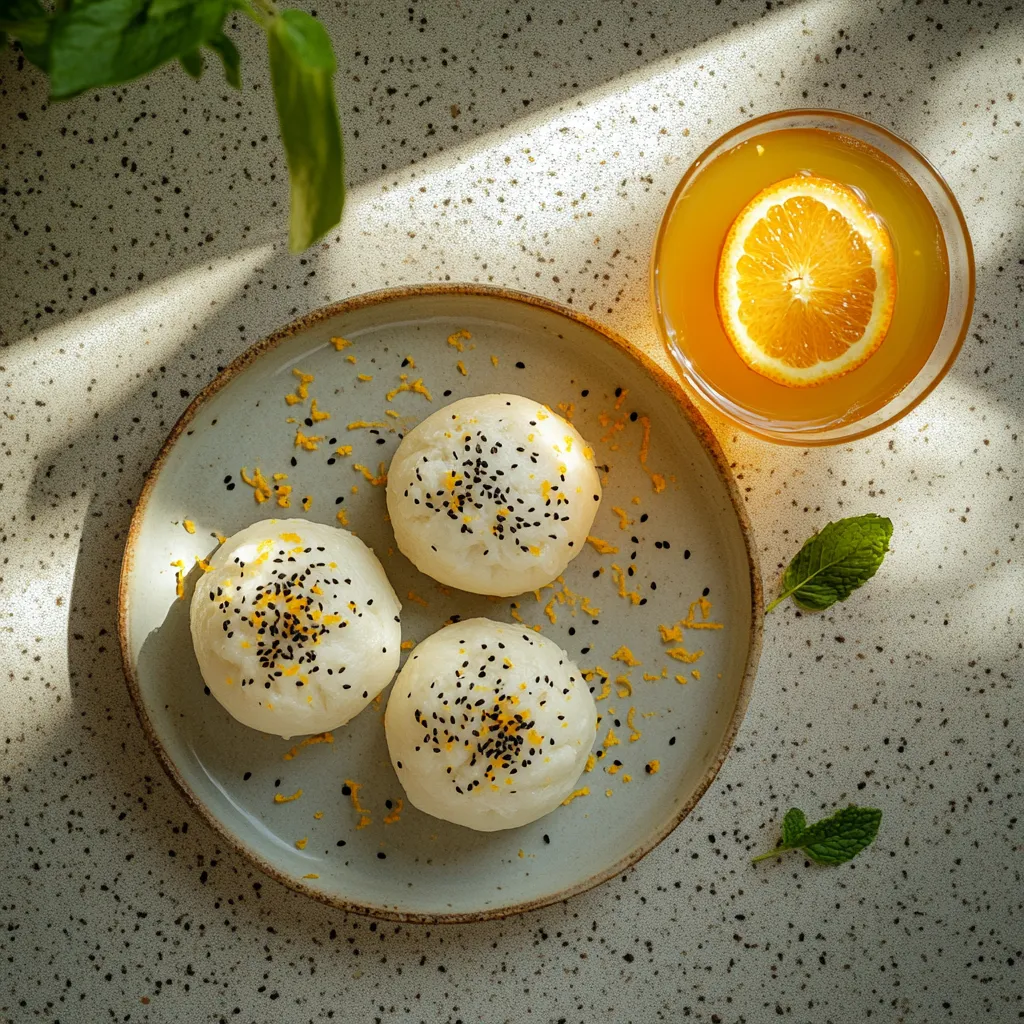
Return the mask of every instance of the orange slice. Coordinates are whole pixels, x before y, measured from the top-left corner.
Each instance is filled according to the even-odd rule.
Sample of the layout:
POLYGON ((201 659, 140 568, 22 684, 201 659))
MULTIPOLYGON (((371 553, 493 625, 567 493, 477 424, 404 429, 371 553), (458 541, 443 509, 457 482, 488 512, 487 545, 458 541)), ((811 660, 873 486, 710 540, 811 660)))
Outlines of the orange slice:
POLYGON ((736 218, 726 238, 718 268, 717 299, 722 325, 741 358, 751 369, 779 383, 794 387, 814 386, 853 370, 867 360, 881 345, 891 322, 896 292, 895 259, 889 233, 854 190, 821 177, 797 176, 775 183, 758 194, 736 218))

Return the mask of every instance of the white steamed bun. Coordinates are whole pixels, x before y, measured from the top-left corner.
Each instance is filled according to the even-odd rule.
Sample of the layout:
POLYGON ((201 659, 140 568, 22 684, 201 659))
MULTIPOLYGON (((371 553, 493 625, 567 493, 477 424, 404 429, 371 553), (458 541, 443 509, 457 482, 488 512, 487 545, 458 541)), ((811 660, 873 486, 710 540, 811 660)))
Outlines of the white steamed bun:
POLYGON ((374 552, 348 531, 299 519, 271 520, 259 521, 228 538, 210 560, 211 569, 198 580, 191 604, 191 631, 197 660, 210 693, 239 721, 253 728, 285 737, 324 732, 348 722, 388 684, 398 667, 401 641, 399 618, 401 606, 374 552))
POLYGON ((557 577, 584 546, 599 506, 601 490, 592 450, 573 426, 538 402, 510 394, 494 394, 458 400, 425 419, 402 440, 388 472, 387 505, 398 546, 417 568, 440 582, 470 592, 509 597, 544 586, 557 577))
POLYGON ((525 825, 554 810, 571 793, 586 765, 596 731, 596 704, 578 669, 554 642, 520 626, 476 618, 444 627, 416 646, 397 678, 386 709, 385 726, 391 761, 411 803, 427 813, 483 832, 525 825))

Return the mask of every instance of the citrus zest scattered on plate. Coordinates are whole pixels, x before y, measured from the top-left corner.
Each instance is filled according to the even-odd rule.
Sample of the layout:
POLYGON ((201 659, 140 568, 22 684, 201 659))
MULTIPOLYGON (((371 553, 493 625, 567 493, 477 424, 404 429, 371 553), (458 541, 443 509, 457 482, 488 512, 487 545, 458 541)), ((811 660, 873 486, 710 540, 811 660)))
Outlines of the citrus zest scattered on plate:
POLYGON ((722 326, 739 355, 752 370, 791 388, 814 386, 847 373, 865 362, 881 345, 891 322, 896 293, 895 255, 888 232, 859 195, 850 188, 822 177, 800 175, 779 181, 758 193, 733 222, 724 244, 717 275, 717 299, 722 326))

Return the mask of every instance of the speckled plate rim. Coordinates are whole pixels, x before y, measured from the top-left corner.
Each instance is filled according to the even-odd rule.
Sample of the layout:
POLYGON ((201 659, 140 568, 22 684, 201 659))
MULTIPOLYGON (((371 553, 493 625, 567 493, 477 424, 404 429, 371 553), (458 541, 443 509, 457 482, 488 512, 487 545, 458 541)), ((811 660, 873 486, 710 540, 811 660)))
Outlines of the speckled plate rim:
POLYGON ((468 283, 447 283, 404 286, 373 291, 317 309, 297 319, 253 345, 235 359, 198 393, 172 428, 147 474, 129 526, 119 579, 117 617, 119 645, 127 687, 141 725, 165 772, 202 819, 231 846, 267 875, 302 894, 342 910, 398 922, 426 924, 460 924, 501 919, 551 905, 588 890, 634 866, 678 827, 700 801, 728 756, 750 700, 761 648, 763 627, 763 602, 760 567, 750 521, 718 440, 679 382, 624 338, 584 314, 545 298, 509 289, 468 283), (398 300, 427 296, 460 296, 488 297, 543 309, 590 329, 596 336, 637 362, 654 385, 671 397, 707 452, 736 513, 745 547, 751 595, 751 622, 747 658, 731 718, 713 761, 682 808, 629 853, 599 872, 558 892, 505 907, 474 913, 417 913, 332 897, 288 876, 249 847, 216 816, 193 791, 158 736, 147 711, 131 662, 128 643, 128 580, 133 570, 136 545, 153 486, 167 457, 205 403, 255 361, 297 333, 330 318, 398 300))

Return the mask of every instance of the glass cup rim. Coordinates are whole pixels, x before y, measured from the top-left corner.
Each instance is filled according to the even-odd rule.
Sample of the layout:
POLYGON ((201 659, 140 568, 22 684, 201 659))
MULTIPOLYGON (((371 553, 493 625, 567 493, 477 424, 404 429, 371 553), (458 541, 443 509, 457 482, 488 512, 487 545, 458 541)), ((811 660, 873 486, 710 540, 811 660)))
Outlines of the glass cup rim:
MULTIPOLYGON (((836 109, 799 107, 774 111, 743 121, 719 136, 701 151, 684 172, 668 200, 657 231, 650 267, 650 283, 657 330, 675 368, 689 386, 721 416, 754 436, 776 443, 799 447, 822 446, 846 443, 863 438, 889 427, 917 407, 946 376, 959 354, 968 333, 973 313, 976 281, 973 245, 964 214, 951 188, 931 162, 910 142, 885 127, 863 117, 836 109), (699 375, 685 366, 676 354, 668 331, 660 297, 657 269, 669 221, 681 195, 711 156, 724 149, 738 136, 759 128, 765 130, 774 122, 800 118, 829 119, 850 123, 869 133, 874 133, 906 152, 923 166, 943 194, 961 235, 966 259, 966 300, 955 340, 944 362, 915 396, 875 423, 861 427, 856 419, 850 423, 850 430, 835 434, 835 428, 826 428, 822 431, 774 432, 746 421, 723 407, 699 375)), ((900 399, 901 391, 879 410, 879 415, 900 399)), ((944 321, 939 337, 949 329, 948 322, 944 321)))

